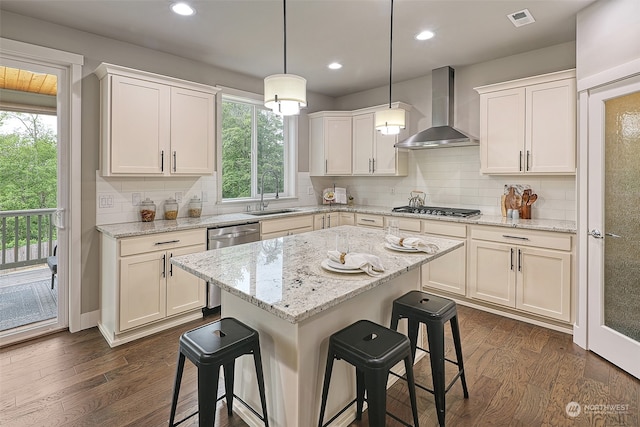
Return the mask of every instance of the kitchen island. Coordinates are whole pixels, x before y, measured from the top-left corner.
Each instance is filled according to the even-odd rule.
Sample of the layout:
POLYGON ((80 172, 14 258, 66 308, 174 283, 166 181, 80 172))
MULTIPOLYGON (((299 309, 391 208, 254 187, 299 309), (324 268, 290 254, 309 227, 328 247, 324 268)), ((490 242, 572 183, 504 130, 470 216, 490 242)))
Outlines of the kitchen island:
MULTIPOLYGON (((222 288, 221 317, 234 317, 259 331, 270 424, 274 426, 309 426, 317 424, 328 339, 331 334, 359 319, 368 319, 387 326, 390 321, 392 301, 408 291, 420 289, 420 266, 462 246, 461 242, 424 236, 424 240, 437 245, 440 251, 432 255, 421 252, 400 252, 386 248, 383 231, 350 226, 338 227, 172 258, 171 263, 222 288), (375 277, 362 273, 338 273, 325 270, 320 264, 326 257, 327 251, 334 249, 337 235, 348 235, 351 252, 364 252, 378 255, 386 271, 375 277)), ((344 363, 335 363, 326 414, 330 417, 355 396, 354 368, 344 363)), ((260 408, 252 359, 243 357, 236 362, 235 392, 255 408, 260 408)), ((249 425, 261 425, 258 419, 240 404, 233 407, 249 425)), ((355 406, 334 421, 333 425, 348 425, 354 418, 355 406)))

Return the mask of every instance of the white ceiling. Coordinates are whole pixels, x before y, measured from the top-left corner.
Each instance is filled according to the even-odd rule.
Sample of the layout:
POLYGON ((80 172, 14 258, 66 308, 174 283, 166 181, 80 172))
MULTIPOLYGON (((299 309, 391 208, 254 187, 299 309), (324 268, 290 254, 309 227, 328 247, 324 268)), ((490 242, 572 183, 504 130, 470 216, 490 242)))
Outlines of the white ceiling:
MULTIPOLYGON (((198 11, 192 17, 180 17, 169 10, 170 0, 1 0, 0 9, 40 19, 210 64, 260 78, 283 71, 282 0, 185 0, 198 11)), ((575 14, 595 0, 394 0, 393 82, 427 75, 432 69, 447 65, 455 68, 575 40, 575 14), (537 21, 516 29, 505 15, 528 8, 537 21), (415 34, 426 29, 436 32, 433 39, 421 42, 414 39, 415 34)), ((331 96, 340 96, 388 84, 390 0, 287 0, 287 72, 306 77, 308 90, 331 96), (335 60, 345 65, 338 71, 328 70, 327 65, 335 60)))

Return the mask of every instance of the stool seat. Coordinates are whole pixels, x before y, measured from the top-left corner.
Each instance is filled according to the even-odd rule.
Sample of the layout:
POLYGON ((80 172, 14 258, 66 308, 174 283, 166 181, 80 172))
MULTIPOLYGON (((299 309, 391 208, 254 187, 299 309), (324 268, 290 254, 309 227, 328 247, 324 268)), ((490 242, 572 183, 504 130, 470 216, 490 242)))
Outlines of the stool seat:
POLYGON ((417 348, 430 354, 430 358, 433 381, 433 391, 419 384, 415 386, 434 394, 437 414, 440 426, 445 427, 445 394, 457 380, 461 379, 464 397, 469 398, 465 377, 457 313, 456 303, 452 300, 420 291, 411 291, 393 301, 391 329, 397 330, 399 319, 406 318, 408 322, 408 336, 411 343, 412 360, 414 360, 417 348), (449 360, 444 357, 444 324, 450 322, 457 360, 449 360), (417 346, 417 339, 420 322, 426 325, 429 347, 428 351, 417 346), (445 388, 445 361, 458 365, 458 372, 449 385, 445 388))
POLYGON ((317 426, 322 427, 328 425, 354 403, 356 403, 356 420, 361 419, 366 390, 370 427, 382 427, 386 425, 385 419, 386 413, 406 426, 412 427, 394 415, 386 412, 386 386, 390 369, 400 361, 404 361, 412 409, 414 427, 419 426, 411 356, 411 347, 409 339, 405 336, 368 320, 360 320, 346 327, 330 336, 319 421, 317 426), (356 367, 356 398, 348 404, 324 425, 323 423, 334 359, 341 359, 356 367))
POLYGON ((265 427, 268 427, 268 418, 258 332, 234 318, 225 318, 183 333, 179 341, 179 352, 169 426, 175 426, 199 413, 199 426, 213 427, 215 420, 215 409, 217 401, 226 398, 228 416, 232 415, 233 398, 236 398, 264 422, 265 427), (248 354, 253 354, 262 409, 262 416, 241 399, 233 394, 235 359, 248 354), (175 418, 182 376, 186 357, 198 368, 198 411, 176 423, 175 418), (225 393, 221 398, 217 398, 217 389, 220 367, 224 368, 225 384, 225 393))

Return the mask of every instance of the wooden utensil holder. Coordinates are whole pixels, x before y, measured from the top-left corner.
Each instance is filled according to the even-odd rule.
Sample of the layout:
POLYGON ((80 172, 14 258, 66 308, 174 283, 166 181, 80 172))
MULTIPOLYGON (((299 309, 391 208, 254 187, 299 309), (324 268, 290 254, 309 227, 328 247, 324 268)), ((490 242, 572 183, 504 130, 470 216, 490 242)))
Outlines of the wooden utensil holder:
POLYGON ((521 206, 520 211, 520 218, 523 219, 531 219, 531 205, 525 204, 521 206))

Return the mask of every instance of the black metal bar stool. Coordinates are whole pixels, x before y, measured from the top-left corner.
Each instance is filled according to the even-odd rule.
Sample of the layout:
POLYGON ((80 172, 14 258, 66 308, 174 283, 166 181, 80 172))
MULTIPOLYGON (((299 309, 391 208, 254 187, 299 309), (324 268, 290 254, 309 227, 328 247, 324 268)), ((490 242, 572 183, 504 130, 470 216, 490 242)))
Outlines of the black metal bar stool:
POLYGON ((225 318, 183 333, 180 339, 178 360, 169 425, 171 427, 179 424, 199 413, 199 426, 212 427, 215 421, 215 411, 217 402, 226 397, 228 416, 232 415, 233 398, 236 398, 268 426, 268 418, 266 404, 264 383, 258 332, 233 318, 225 318), (235 359, 246 354, 253 354, 263 415, 258 414, 253 408, 233 393, 235 359), (175 423, 175 416, 178 400, 180 386, 186 357, 198 368, 198 411, 175 423), (225 394, 217 398, 217 387, 221 365, 224 369, 225 385, 225 394))
POLYGON ((411 291, 393 301, 391 329, 396 330, 400 319, 404 318, 408 319, 408 336, 411 343, 412 360, 415 360, 416 348, 431 354, 430 358, 433 381, 433 391, 419 384, 414 385, 434 395, 438 419, 440 426, 445 426, 445 393, 451 388, 458 378, 460 377, 465 398, 469 398, 464 370, 459 327, 457 317, 456 303, 449 299, 418 291, 411 291), (457 361, 450 360, 444 357, 444 325, 450 321, 457 361), (417 339, 419 327, 419 323, 425 323, 427 330, 429 347, 428 351, 417 346, 417 339), (445 361, 458 365, 458 372, 445 389, 445 361))
POLYGON ((410 427, 406 422, 386 411, 386 388, 389 371, 397 363, 404 360, 411 403, 414 426, 418 427, 418 420, 416 398, 414 383, 410 343, 406 336, 370 321, 360 320, 335 333, 330 337, 318 427, 323 427, 323 423, 334 359, 342 359, 354 366, 356 370, 356 384, 357 396, 324 425, 325 426, 332 422, 355 402, 357 406, 356 419, 361 420, 365 391, 367 396, 369 427, 384 427, 386 414, 403 424, 410 427))

